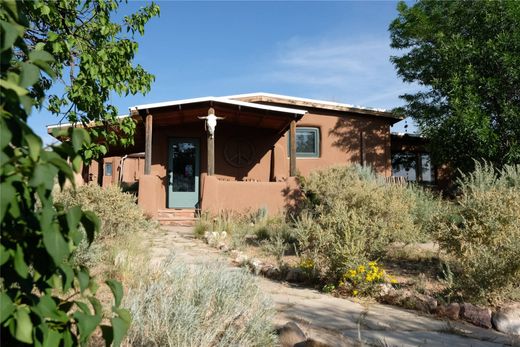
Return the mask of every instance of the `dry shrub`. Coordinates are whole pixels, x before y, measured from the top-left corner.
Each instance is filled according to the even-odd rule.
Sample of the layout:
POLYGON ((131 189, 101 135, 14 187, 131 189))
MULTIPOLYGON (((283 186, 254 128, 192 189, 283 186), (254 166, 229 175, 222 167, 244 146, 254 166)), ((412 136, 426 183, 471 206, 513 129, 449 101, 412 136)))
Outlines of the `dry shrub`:
POLYGON ((459 182, 461 194, 458 198, 456 207, 452 213, 438 221, 437 239, 442 249, 456 259, 454 281, 457 288, 462 291, 464 297, 476 300, 495 302, 507 299, 520 292, 520 165, 507 166, 502 170, 496 170, 489 164, 477 164, 475 172, 463 176, 459 182))
POLYGON ((430 197, 425 194, 420 195, 405 186, 386 183, 375 175, 371 169, 358 166, 337 166, 313 173, 303 183, 303 189, 307 198, 306 206, 296 222, 296 232, 300 249, 304 256, 313 260, 327 281, 336 282, 345 271, 367 261, 381 256, 389 244, 393 242, 409 243, 423 239, 422 228, 418 223, 423 210, 417 203, 419 197, 424 200, 430 197))
POLYGON ((61 204, 67 208, 78 205, 82 206, 83 210, 87 210, 94 211, 99 218, 101 223, 101 227, 93 243, 89 246, 86 241, 82 242, 74 254, 75 261, 82 264, 95 265, 108 256, 112 255, 109 251, 111 244, 117 244, 128 243, 131 237, 138 232, 149 232, 156 228, 156 223, 146 218, 141 209, 137 206, 135 197, 131 194, 122 192, 118 186, 101 187, 94 184, 80 186, 75 189, 70 188, 54 193, 54 200, 56 204, 61 204))
POLYGON ((221 264, 202 264, 188 267, 172 256, 155 268, 146 269, 139 285, 130 289, 124 300, 124 305, 132 312, 133 322, 128 335, 129 344, 136 346, 274 346, 276 340, 271 323, 274 313, 271 304, 261 292, 256 283, 256 279, 245 270, 227 268, 221 264))

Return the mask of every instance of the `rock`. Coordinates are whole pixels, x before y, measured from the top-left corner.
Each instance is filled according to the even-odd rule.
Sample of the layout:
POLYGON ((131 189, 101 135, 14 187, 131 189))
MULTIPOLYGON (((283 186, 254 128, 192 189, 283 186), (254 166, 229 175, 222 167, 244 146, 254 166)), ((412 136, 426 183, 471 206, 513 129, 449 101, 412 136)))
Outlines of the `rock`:
POLYGON ((292 322, 287 322, 283 327, 278 330, 279 338, 279 342, 281 347, 292 347, 299 343, 305 342, 307 339, 304 333, 296 323, 292 322))
POLYGON ((442 305, 442 304, 437 306, 436 311, 437 315, 441 317, 445 317, 451 320, 459 320, 460 306, 458 303, 451 303, 448 305, 442 305))
POLYGON ((263 264, 259 259, 254 258, 249 261, 249 264, 253 273, 256 275, 260 274, 263 264))
POLYGON ((223 242, 219 242, 217 246, 218 249, 224 252, 227 252, 229 249, 225 243, 223 242))
POLYGON ((288 282, 302 282, 305 280, 306 274, 301 269, 297 268, 290 268, 287 272, 285 279, 288 282))
POLYGON ((414 293, 411 298, 412 301, 413 299, 415 309, 416 309, 422 312, 428 313, 432 313, 436 311, 438 305, 437 300, 430 296, 422 294, 416 293, 414 293))
POLYGON ((234 262, 242 266, 242 265, 247 264, 249 259, 247 255, 241 253, 235 258, 234 262))
POLYGON ((384 284, 380 284, 379 283, 377 296, 381 297, 385 298, 384 297, 392 294, 395 290, 393 286, 391 284, 387 283, 382 283, 384 284))
POLYGON ((232 260, 235 261, 235 260, 241 253, 241 252, 235 249, 233 250, 231 250, 230 255, 232 260))
POLYGON ((276 279, 280 277, 281 272, 279 268, 271 266, 267 266, 269 267, 264 267, 264 276, 265 276, 272 279, 276 279))
POLYGON ((516 305, 508 307, 502 308, 493 314, 492 318, 492 322, 495 329, 501 332, 513 335, 520 335, 520 305, 516 305))
POLYGON ((310 338, 305 341, 294 344, 294 347, 330 347, 330 345, 315 340, 311 338, 310 338))
POLYGON ((467 303, 460 304, 460 317, 465 320, 477 326, 488 328, 492 328, 491 315, 491 310, 488 308, 480 308, 471 304, 467 303))
POLYGON ((413 294, 409 290, 405 289, 397 289, 391 288, 386 295, 381 298, 383 302, 391 305, 404 306, 410 308, 414 308, 415 304, 409 300, 413 294))

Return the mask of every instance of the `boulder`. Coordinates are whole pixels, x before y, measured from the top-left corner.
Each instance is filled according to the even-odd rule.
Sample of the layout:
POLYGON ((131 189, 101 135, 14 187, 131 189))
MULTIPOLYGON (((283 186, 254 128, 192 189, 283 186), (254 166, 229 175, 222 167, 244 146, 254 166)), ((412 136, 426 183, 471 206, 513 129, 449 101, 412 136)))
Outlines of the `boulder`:
POLYGON ((501 332, 513 335, 520 335, 520 305, 516 305, 508 307, 502 308, 493 314, 492 318, 492 322, 495 329, 501 332))
POLYGON ((460 305, 457 303, 451 303, 448 305, 441 305, 443 304, 438 305, 436 311, 437 315, 441 317, 445 317, 451 320, 457 320, 459 319, 460 309, 460 305))
POLYGON ((467 303, 460 304, 460 318, 465 320, 477 326, 488 328, 492 328, 491 315, 491 310, 488 308, 481 308, 471 304, 467 303))
POLYGON ((279 338, 279 342, 281 347, 292 347, 299 343, 305 342, 307 339, 304 333, 296 323, 292 322, 288 322, 282 327, 278 330, 279 338))
POLYGON ((414 293, 410 298, 410 300, 414 301, 412 303, 415 309, 416 309, 422 312, 428 313, 432 313, 436 311, 438 305, 437 300, 430 296, 422 294, 416 293, 414 293))

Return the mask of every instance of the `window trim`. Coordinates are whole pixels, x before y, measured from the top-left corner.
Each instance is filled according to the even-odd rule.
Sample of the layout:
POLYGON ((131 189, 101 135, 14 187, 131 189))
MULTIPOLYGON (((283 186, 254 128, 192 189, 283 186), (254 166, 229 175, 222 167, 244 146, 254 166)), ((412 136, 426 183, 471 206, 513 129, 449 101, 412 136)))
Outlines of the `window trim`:
MULTIPOLYGON (((319 158, 321 155, 320 146, 321 144, 320 129, 319 127, 305 126, 297 126, 296 129, 296 133, 300 130, 311 131, 315 133, 315 138, 316 140, 314 144, 314 151, 313 153, 301 152, 296 152, 296 158, 319 158)), ((290 133, 288 133, 287 151, 290 153, 290 133)))

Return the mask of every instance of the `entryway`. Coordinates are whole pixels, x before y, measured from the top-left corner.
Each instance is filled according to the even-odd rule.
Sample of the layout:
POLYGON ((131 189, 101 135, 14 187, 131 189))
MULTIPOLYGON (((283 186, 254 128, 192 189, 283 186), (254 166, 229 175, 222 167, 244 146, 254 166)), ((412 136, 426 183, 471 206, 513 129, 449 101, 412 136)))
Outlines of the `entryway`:
POLYGON ((167 198, 168 208, 197 208, 199 203, 200 158, 200 150, 199 139, 195 138, 171 138, 169 144, 169 159, 168 182, 168 196, 167 198))

